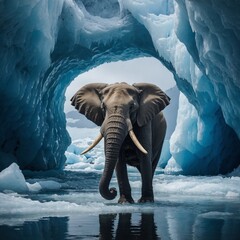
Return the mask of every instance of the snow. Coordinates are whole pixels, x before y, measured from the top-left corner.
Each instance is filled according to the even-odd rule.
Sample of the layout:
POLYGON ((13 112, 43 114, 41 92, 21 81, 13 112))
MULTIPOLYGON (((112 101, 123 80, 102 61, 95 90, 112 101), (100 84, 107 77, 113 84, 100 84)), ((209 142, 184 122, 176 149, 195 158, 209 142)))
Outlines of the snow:
MULTIPOLYGON (((8 215, 18 215, 25 214, 23 215, 37 214, 42 215, 47 214, 51 216, 58 215, 62 215, 68 213, 94 213, 92 212, 98 213, 102 213, 135 212, 140 211, 147 212, 152 211, 152 207, 147 206, 142 208, 141 210, 141 206, 135 206, 129 205, 124 207, 120 205, 110 206, 106 207, 105 203, 99 202, 94 202, 94 205, 90 200, 88 203, 84 202, 81 204, 72 203, 68 201, 64 201, 58 200, 57 202, 53 201, 45 202, 41 202, 36 200, 32 200, 24 198, 18 195, 7 195, 0 192, 0 197, 1 203, 0 210, 1 216, 8 215)), ((92 196, 92 199, 96 200, 96 196, 92 196)))
POLYGON ((190 196, 194 199, 194 196, 207 199, 213 199, 217 198, 222 199, 232 198, 239 199, 240 197, 240 192, 238 186, 240 178, 238 177, 234 177, 228 178, 220 176, 212 177, 187 177, 182 175, 178 176, 176 181, 176 176, 169 175, 168 177, 163 176, 159 177, 155 182, 154 186, 154 190, 159 193, 164 193, 180 195, 185 196, 190 196))

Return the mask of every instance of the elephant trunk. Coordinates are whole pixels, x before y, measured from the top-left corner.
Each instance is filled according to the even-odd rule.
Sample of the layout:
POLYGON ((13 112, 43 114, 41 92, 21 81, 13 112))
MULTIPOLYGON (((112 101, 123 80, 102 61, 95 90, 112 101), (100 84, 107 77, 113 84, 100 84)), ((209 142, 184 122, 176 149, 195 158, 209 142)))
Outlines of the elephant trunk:
POLYGON ((105 141, 105 165, 104 169, 103 174, 100 181, 99 188, 100 193, 105 199, 110 200, 114 199, 116 197, 117 193, 116 189, 114 188, 110 188, 109 190, 109 186, 117 161, 118 161, 120 149, 125 137, 126 137, 127 133, 126 121, 125 120, 123 116, 119 115, 113 115, 108 117, 108 119, 103 128, 103 133, 105 141))

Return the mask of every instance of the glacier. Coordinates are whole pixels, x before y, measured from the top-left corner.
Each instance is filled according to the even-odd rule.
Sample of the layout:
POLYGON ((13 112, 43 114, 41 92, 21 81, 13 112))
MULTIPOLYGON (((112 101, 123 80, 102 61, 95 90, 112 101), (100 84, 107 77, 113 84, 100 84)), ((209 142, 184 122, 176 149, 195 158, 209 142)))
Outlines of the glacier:
POLYGON ((210 175, 225 174, 240 166, 240 107, 239 91, 240 61, 240 2, 234 1, 202 0, 204 1, 170 0, 147 1, 139 0, 107 0, 103 1, 67 0, 49 1, 45 0, 19 1, 0 0, 0 51, 1 61, 0 72, 1 76, 0 93, 0 170, 15 162, 23 169, 38 170, 63 169, 66 160, 65 151, 72 142, 66 129, 66 121, 64 112, 65 92, 71 81, 80 74, 103 63, 149 56, 159 59, 172 74, 181 93, 176 128, 170 140, 170 149, 172 157, 169 162, 181 167, 184 174, 195 175, 210 175))

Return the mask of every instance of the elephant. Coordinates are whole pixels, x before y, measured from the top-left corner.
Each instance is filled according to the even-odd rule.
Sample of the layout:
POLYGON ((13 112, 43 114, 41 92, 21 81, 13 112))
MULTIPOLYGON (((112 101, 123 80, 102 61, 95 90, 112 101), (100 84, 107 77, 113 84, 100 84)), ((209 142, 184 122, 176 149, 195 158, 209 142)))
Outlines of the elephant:
POLYGON ((132 85, 123 82, 114 84, 98 83, 88 84, 79 89, 71 99, 71 104, 82 114, 97 125, 101 126, 99 135, 96 139, 82 154, 84 154, 89 151, 99 143, 102 138, 104 138, 105 166, 99 184, 99 191, 103 198, 110 200, 114 199, 117 194, 117 190, 109 187, 112 176, 115 168, 120 194, 119 203, 134 203, 131 193, 131 189, 127 172, 127 164, 136 167, 140 173, 142 182, 141 197, 138 201, 139 203, 154 202, 154 197, 152 184, 153 176, 159 160, 166 131, 167 125, 162 110, 170 103, 170 99, 160 88, 153 84, 147 83, 136 83, 132 85))

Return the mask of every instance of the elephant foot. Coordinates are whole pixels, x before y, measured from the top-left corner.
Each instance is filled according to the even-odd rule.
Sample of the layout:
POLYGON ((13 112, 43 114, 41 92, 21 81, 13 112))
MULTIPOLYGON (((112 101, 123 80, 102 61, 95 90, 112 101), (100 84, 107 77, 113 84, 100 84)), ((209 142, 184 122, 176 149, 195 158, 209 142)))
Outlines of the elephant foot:
POLYGON ((124 204, 128 203, 133 204, 134 202, 133 198, 130 196, 131 197, 126 197, 126 196, 122 194, 119 199, 118 202, 118 203, 123 204, 124 204))
POLYGON ((152 197, 144 197, 142 196, 138 201, 138 203, 153 203, 154 202, 154 198, 152 197))

